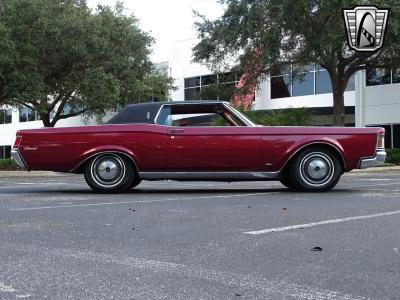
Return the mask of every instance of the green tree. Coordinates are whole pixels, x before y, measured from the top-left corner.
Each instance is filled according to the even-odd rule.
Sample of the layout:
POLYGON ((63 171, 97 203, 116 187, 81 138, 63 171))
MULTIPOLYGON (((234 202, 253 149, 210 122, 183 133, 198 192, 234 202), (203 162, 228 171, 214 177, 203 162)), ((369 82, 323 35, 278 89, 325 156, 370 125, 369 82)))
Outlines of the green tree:
POLYGON ((123 15, 123 7, 120 2, 113 8, 106 6, 99 6, 93 11, 88 8, 85 0, 65 0, 61 1, 47 0, 1 0, 0 8, 0 103, 28 107, 38 112, 45 126, 54 126, 59 120, 82 114, 91 115, 100 115, 121 105, 134 102, 166 99, 168 90, 172 87, 172 79, 156 72, 154 65, 149 60, 150 50, 153 40, 149 35, 138 28, 136 19, 132 16, 123 15))
POLYGON ((357 1, 353 0, 236 0, 219 0, 225 7, 225 13, 218 19, 213 22, 200 15, 201 21, 196 24, 199 36, 201 40, 194 48, 194 55, 195 61, 206 64, 213 69, 219 70, 225 66, 231 64, 242 69, 249 65, 258 65, 258 73, 253 76, 258 79, 261 74, 269 74, 284 67, 289 63, 304 67, 311 63, 317 63, 328 71, 332 85, 333 95, 333 123, 337 126, 343 126, 345 121, 344 92, 351 76, 356 72, 371 67, 375 68, 384 67, 392 68, 400 66, 400 7, 397 0, 357 1), (375 52, 354 52, 348 47, 342 9, 351 8, 358 4, 369 5, 375 5, 381 8, 391 8, 383 47, 375 52))

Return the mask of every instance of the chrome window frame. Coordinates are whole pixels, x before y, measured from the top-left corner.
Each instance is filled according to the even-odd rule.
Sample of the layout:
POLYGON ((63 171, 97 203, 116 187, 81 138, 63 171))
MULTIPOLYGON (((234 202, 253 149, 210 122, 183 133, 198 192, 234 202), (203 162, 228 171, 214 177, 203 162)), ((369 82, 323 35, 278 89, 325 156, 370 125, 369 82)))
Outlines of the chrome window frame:
MULTIPOLYGON (((164 126, 170 127, 170 125, 159 124, 158 121, 159 116, 164 106, 181 105, 202 105, 211 104, 209 105, 218 104, 222 104, 223 107, 228 111, 238 118, 245 126, 200 126, 203 127, 212 127, 210 128, 219 127, 254 127, 258 126, 251 121, 245 116, 238 111, 232 106, 227 102, 224 102, 220 101, 222 102, 201 103, 182 103, 176 104, 172 103, 164 104, 160 107, 155 117, 154 118, 154 123, 155 125, 164 126)), ((191 127, 199 127, 197 126, 188 126, 191 127)))

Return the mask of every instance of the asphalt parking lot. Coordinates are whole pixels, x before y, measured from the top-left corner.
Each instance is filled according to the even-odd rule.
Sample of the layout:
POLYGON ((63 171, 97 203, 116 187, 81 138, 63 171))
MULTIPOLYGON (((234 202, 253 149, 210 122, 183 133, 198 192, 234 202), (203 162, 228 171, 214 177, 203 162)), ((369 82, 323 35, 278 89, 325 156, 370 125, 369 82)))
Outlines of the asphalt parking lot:
POLYGON ((114 195, 95 194, 89 189, 81 176, 21 177, 0 178, 0 299, 400 299, 400 171, 375 173, 346 174, 332 192, 321 194, 290 192, 278 182, 219 183, 211 182, 145 182, 128 194, 114 195))

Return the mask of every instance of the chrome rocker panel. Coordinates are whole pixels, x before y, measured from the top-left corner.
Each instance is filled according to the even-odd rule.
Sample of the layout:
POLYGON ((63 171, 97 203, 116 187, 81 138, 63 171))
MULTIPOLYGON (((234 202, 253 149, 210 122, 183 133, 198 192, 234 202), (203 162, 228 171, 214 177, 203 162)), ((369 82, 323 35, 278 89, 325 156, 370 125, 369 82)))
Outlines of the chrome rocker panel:
POLYGON ((387 154, 385 150, 386 149, 380 149, 378 150, 377 151, 375 157, 361 159, 359 167, 359 169, 363 169, 367 168, 383 166, 384 165, 387 154))
POLYGON ((249 180, 254 181, 265 181, 277 179, 279 178, 280 172, 139 172, 139 178, 146 180, 179 180, 183 181, 185 180, 189 181, 200 180, 235 181, 245 181, 249 180))

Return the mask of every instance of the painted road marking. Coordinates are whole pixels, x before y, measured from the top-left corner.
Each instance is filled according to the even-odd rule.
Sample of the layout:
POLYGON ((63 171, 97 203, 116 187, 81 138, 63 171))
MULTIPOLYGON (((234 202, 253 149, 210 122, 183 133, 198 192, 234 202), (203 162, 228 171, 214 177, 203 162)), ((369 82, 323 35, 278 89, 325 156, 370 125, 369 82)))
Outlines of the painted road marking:
POLYGON ((298 229, 302 228, 315 227, 315 226, 333 224, 351 221, 358 220, 368 219, 387 216, 395 215, 400 214, 400 210, 396 210, 398 211, 393 211, 381 213, 351 217, 321 221, 317 222, 303 224, 287 226, 267 229, 266 229, 254 231, 243 232, 246 234, 257 235, 262 234, 266 234, 274 232, 281 232, 298 229))
POLYGON ((108 202, 98 203, 80 204, 68 205, 46 206, 39 207, 21 208, 10 208, 9 211, 21 211, 36 210, 53 209, 62 208, 85 207, 95 206, 112 205, 123 204, 142 203, 163 202, 170 201, 193 200, 203 200, 219 198, 243 197, 266 195, 279 193, 281 192, 266 192, 264 193, 259 193, 237 194, 222 195, 208 196, 196 197, 176 198, 162 199, 146 200, 128 201, 108 202))
POLYGON ((16 289, 11 286, 5 285, 4 283, 0 282, 0 292, 7 293, 12 293, 16 291, 16 289))
MULTIPOLYGON (((110 264, 130 270, 134 273, 138 270, 143 270, 157 274, 165 274, 168 276, 179 276, 179 278, 190 278, 213 282, 220 286, 237 288, 244 291, 251 291, 255 290, 262 294, 263 298, 268 299, 304 299, 327 300, 357 300, 366 298, 357 295, 344 293, 337 291, 292 282, 283 277, 268 279, 265 275, 259 276, 255 274, 244 274, 207 268, 200 266, 194 266, 178 263, 138 257, 120 255, 118 251, 114 253, 100 253, 96 252, 71 249, 53 248, 24 245, 7 244, 7 248, 17 249, 25 252, 32 253, 47 254, 43 256, 45 260, 56 257, 62 261, 66 261, 74 260, 80 262, 92 262, 97 265, 102 264, 110 265, 110 264)), ((149 292, 154 290, 154 285, 148 286, 149 292)), ((144 298, 133 295, 131 298, 144 298)), ((5 248, 4 243, 0 248, 5 248)))

